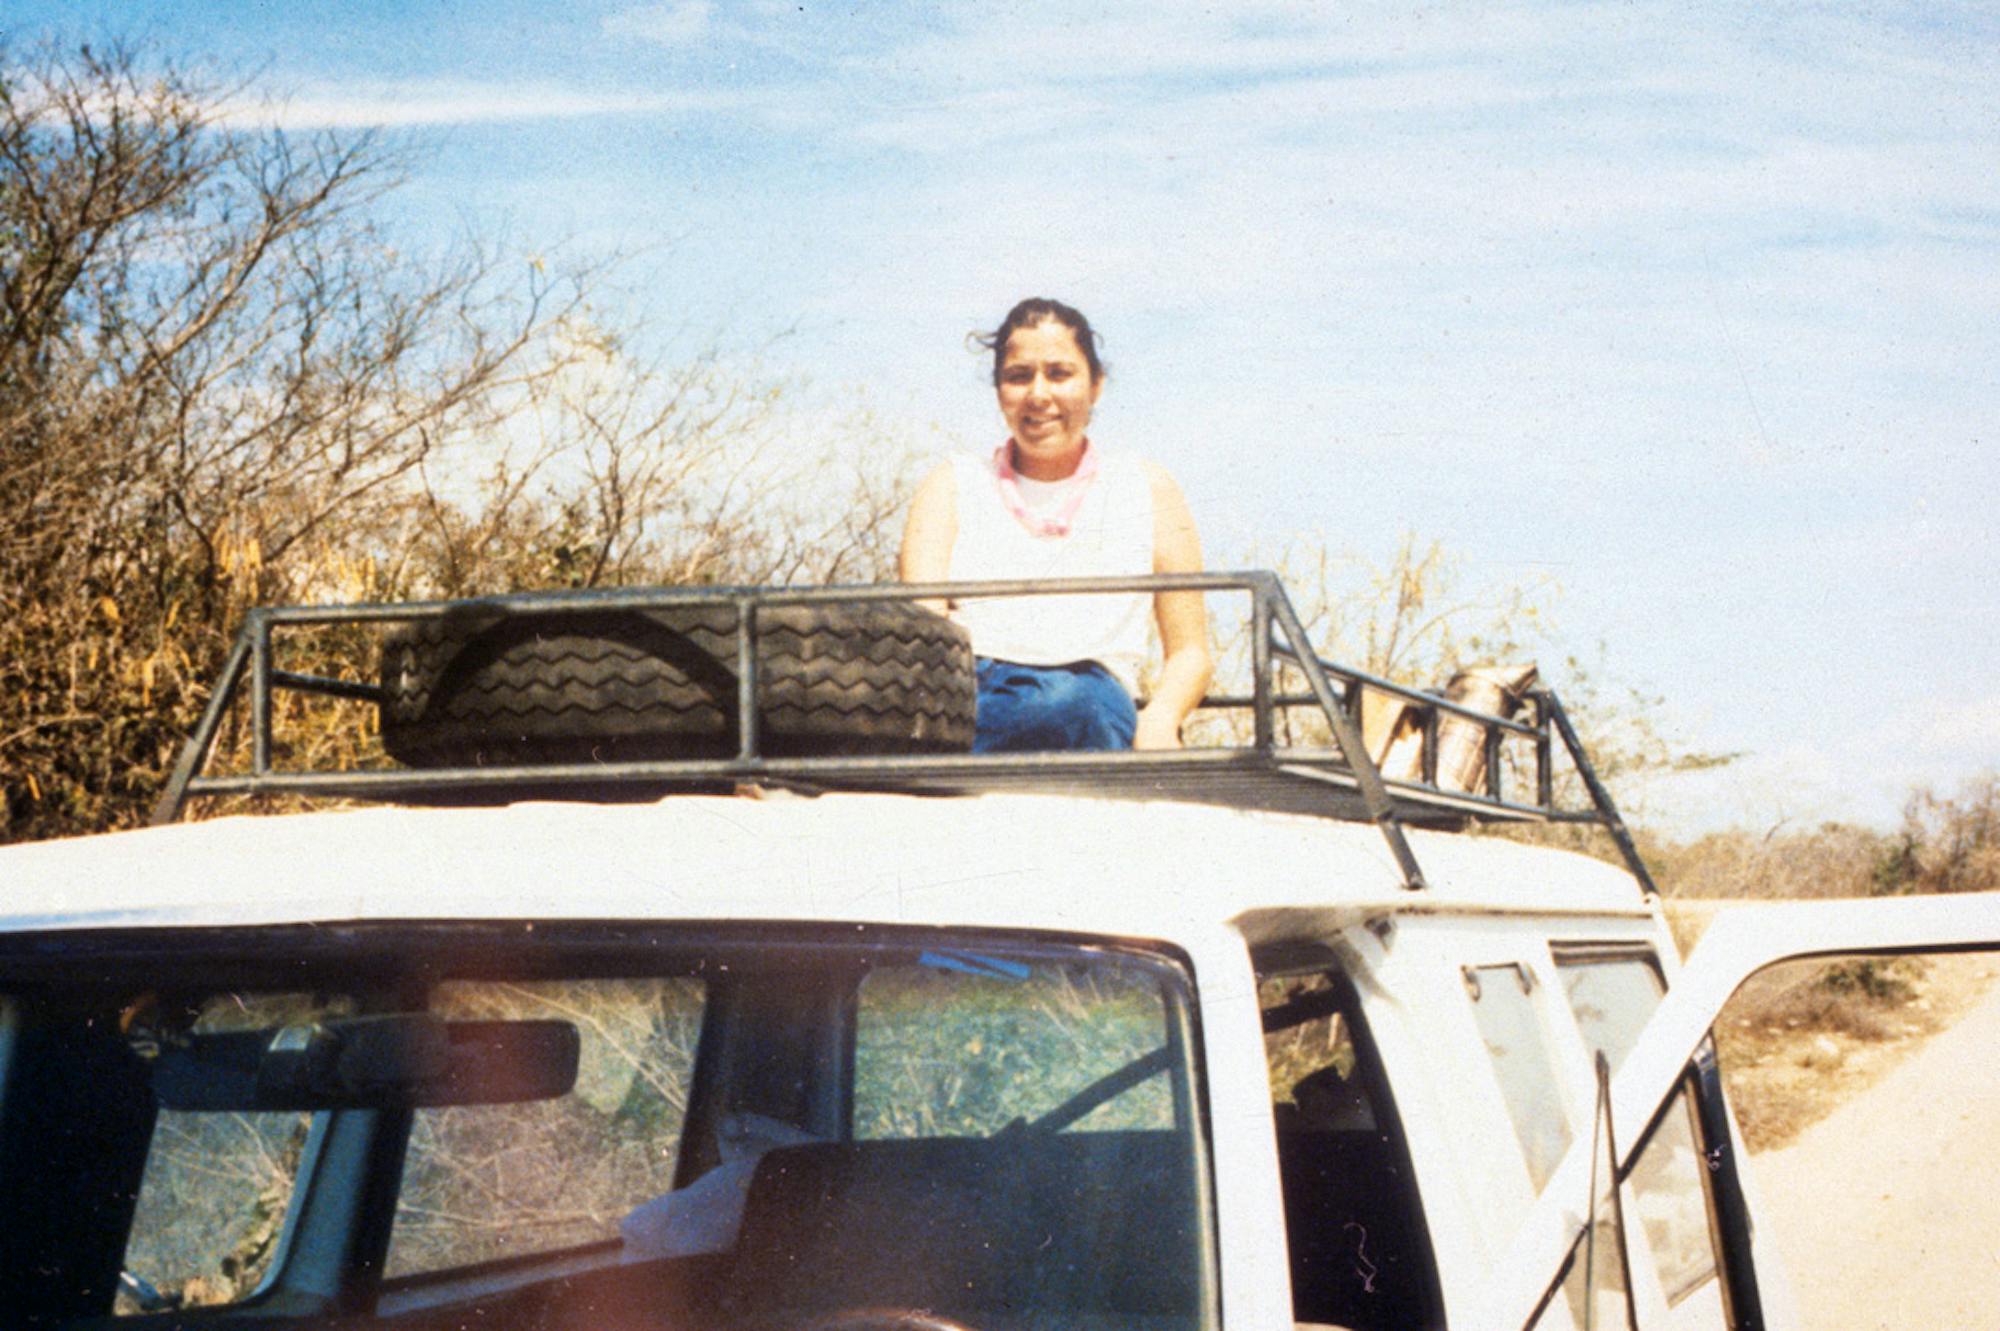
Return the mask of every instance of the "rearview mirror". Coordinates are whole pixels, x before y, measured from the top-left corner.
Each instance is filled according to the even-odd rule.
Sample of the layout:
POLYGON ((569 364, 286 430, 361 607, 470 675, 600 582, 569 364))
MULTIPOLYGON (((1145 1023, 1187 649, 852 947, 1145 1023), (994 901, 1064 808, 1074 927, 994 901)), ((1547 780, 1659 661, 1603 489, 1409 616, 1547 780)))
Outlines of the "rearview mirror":
POLYGON ((513 1103, 559 1097, 574 1087, 581 1043, 574 1025, 560 1020, 448 1021, 432 1014, 381 1014, 259 1031, 195 1034, 160 1050, 154 1060, 154 1091, 161 1108, 196 1111, 305 1111, 348 1108, 421 1107, 513 1103))

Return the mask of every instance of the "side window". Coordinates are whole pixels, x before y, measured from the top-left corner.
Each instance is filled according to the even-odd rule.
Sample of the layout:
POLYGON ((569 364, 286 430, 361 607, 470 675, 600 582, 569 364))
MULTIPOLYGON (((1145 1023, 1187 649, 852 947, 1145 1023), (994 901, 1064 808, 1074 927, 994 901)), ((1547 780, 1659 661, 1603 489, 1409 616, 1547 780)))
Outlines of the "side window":
POLYGON ((655 979, 534 982, 453 981, 436 986, 429 1007, 449 1020, 556 1018, 572 1023, 582 1037, 578 1075, 570 1094, 547 1101, 421 1109, 415 1116, 385 1269, 391 1278, 618 1239, 620 1223, 636 1206, 671 1190, 703 1005, 703 986, 693 979, 655 979))
POLYGON ((1568 1002, 1586 1043, 1594 1052, 1603 1051, 1614 1074, 1622 1064, 1664 994, 1664 985, 1648 954, 1633 952, 1556 952, 1559 976, 1568 1002))
POLYGON ((1434 1273, 1420 1222, 1407 1157, 1385 1103, 1378 1103, 1371 1088, 1379 1082, 1351 1023, 1357 1018, 1342 1008, 1343 991, 1331 974, 1319 973, 1262 979, 1259 994, 1283 1199, 1294 1316, 1297 1323, 1376 1331, 1436 1324, 1434 1273))
POLYGON ((1265 1050, 1276 1124, 1280 1133, 1375 1129, 1374 1110, 1357 1075, 1357 1054, 1345 1021, 1337 1009, 1331 982, 1323 975, 1264 980, 1260 986, 1260 1005, 1266 1016, 1265 1050))
MULTIPOLYGON (((1637 1214, 1669 1305, 1679 1305, 1716 1280, 1717 1270, 1707 1175, 1698 1141, 1692 1091, 1685 1086, 1676 1096, 1646 1142, 1630 1176, 1637 1214)), ((1558 972, 1586 1045, 1604 1053, 1614 1072, 1628 1053, 1665 992, 1663 982, 1648 953, 1557 953, 1558 972)))
POLYGON ((1028 963, 981 955, 936 952, 912 964, 876 966, 860 985, 855 1026, 853 1134, 857 1139, 989 1136, 1013 1124, 1083 1111, 1058 1126, 1084 1130, 1172 1129, 1176 1121, 1172 1087, 1161 1072, 1169 1065, 1170 1022, 1159 980, 1138 967, 1028 963))
MULTIPOLYGON (((127 1244, 115 1312, 122 1314, 235 1303, 255 1292, 270 1268, 295 1185, 312 1115, 299 1113, 162 1110, 158 1112, 127 1244)), ((181 1036, 263 1031, 351 1013, 352 1002, 303 994, 234 993, 202 1000, 193 1011, 162 1012, 153 994, 136 997, 121 1016, 128 1037, 141 1057, 157 1057, 159 1048, 181 1036)))
POLYGON ((1518 964, 1465 968, 1463 973, 1479 1030, 1488 1051, 1534 1188, 1539 1192, 1571 1144, 1572 1134, 1559 1090, 1554 1063, 1534 1001, 1532 972, 1518 964))

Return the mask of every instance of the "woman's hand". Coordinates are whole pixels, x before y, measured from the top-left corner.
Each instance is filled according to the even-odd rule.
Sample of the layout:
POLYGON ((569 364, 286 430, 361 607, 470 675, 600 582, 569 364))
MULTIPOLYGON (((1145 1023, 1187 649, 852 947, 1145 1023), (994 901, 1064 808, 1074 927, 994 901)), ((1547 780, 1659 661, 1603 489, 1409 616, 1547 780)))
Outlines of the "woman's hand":
POLYGON ((1168 715, 1150 705, 1139 712, 1132 747, 1136 750, 1169 750, 1181 748, 1180 718, 1168 715))

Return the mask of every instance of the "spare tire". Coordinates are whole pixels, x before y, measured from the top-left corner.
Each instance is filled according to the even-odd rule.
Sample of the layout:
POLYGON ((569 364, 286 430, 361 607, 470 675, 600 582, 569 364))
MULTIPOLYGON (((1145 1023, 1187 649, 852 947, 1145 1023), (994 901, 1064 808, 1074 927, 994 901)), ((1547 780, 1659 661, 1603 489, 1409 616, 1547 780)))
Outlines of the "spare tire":
MULTIPOLYGON (((383 636, 381 730, 386 752, 410 767, 733 757, 738 752, 737 611, 731 603, 684 605, 638 611, 512 614, 490 603, 470 602, 438 618, 396 627, 383 636)), ((759 608, 756 615, 759 753, 768 757, 853 753, 957 752, 969 749, 973 737, 976 689, 969 641, 963 628, 925 609, 895 601, 759 608)))

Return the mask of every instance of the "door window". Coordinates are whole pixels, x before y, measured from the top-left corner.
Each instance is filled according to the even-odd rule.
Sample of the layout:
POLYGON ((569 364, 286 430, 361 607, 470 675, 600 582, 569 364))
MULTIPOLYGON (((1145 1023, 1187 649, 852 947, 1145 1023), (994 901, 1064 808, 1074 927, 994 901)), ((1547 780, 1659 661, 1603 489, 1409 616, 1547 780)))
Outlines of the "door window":
MULTIPOLYGON (((302 1113, 165 1109, 157 1113, 127 1245, 114 1312, 129 1314, 172 1308, 222 1305, 239 1301, 257 1291, 274 1260, 313 1115, 302 1113)), ((271 1029, 351 1013, 352 1000, 301 993, 231 993, 195 1000, 191 1010, 165 1004, 150 991, 131 1000, 120 1017, 128 1038, 141 1059, 157 1060, 161 1049, 194 1037, 271 1029)))
POLYGON ((1466 968, 1464 973, 1480 1033, 1488 1051, 1535 1191, 1540 1192, 1573 1140, 1544 1027, 1534 1001, 1532 972, 1518 964, 1466 968))
MULTIPOLYGON (((1666 1298, 1671 1306, 1692 1297, 1718 1276, 1707 1173, 1698 1144, 1691 1087, 1683 1086, 1657 1123, 1634 1164, 1629 1180, 1635 1209, 1666 1298)), ((1664 995, 1664 984, 1648 953, 1631 951, 1558 954, 1558 973, 1585 1042, 1593 1052, 1603 1052, 1615 1073, 1664 995)))
POLYGON ((1359 1013, 1334 973, 1266 977, 1259 987, 1283 1197, 1294 1315, 1300 1325, 1329 1325, 1376 1331, 1437 1324, 1435 1276, 1406 1153, 1368 1041, 1357 1039, 1359 1013))

